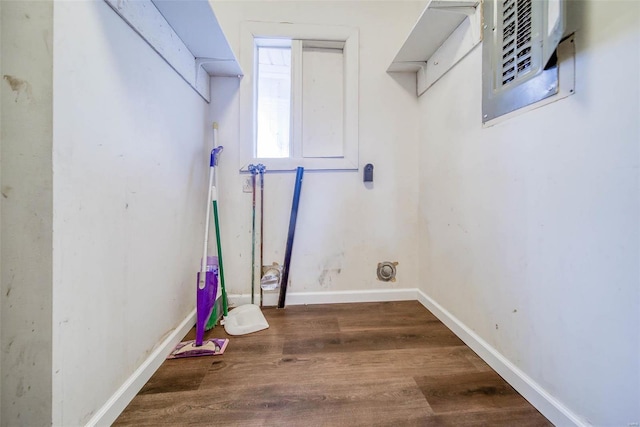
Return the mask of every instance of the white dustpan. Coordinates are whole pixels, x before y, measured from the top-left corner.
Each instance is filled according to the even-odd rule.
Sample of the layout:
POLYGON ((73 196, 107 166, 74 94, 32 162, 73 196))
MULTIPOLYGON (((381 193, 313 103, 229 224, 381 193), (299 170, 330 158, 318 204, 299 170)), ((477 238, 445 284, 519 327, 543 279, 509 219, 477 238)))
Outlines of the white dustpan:
POLYGON ((225 331, 230 335, 244 335, 266 329, 270 326, 262 313, 259 306, 252 304, 247 304, 229 311, 228 315, 224 318, 223 322, 225 331))

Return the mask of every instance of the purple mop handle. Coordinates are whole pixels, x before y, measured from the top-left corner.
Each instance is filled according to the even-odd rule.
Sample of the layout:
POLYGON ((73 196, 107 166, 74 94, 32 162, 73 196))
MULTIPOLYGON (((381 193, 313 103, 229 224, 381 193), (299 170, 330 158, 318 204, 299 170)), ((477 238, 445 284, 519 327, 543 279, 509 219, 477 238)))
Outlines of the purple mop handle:
POLYGON ((217 166, 218 162, 218 158, 219 154, 223 151, 224 147, 220 146, 213 149, 212 149, 210 157, 210 167, 214 167, 217 166))

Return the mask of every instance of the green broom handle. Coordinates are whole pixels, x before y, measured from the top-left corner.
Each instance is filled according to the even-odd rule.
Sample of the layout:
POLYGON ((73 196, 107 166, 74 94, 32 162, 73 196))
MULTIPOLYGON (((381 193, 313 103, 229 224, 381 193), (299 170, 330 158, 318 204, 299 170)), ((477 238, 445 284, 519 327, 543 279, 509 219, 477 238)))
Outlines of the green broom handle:
POLYGON ((217 203, 217 196, 213 201, 213 209, 215 226, 216 236, 216 241, 218 258, 219 270, 220 282, 222 290, 223 315, 226 316, 228 315, 228 306, 227 295, 225 285, 223 263, 221 241, 220 237, 219 224, 218 210, 217 203))
MULTIPOLYGON (((223 316, 228 316, 228 303, 226 290, 225 286, 221 244, 220 240, 219 221, 217 205, 217 175, 215 175, 212 199, 211 197, 213 207, 214 221, 216 236, 216 242, 218 258, 218 269, 221 291, 222 289, 222 296, 223 316)), ((224 148, 222 146, 218 146, 218 124, 214 122, 213 125, 213 142, 214 148, 212 152, 212 158, 210 166, 213 171, 218 162, 218 157, 224 148)), ((209 330, 215 327, 218 317, 217 306, 214 302, 213 312, 209 319, 205 329, 209 330)))

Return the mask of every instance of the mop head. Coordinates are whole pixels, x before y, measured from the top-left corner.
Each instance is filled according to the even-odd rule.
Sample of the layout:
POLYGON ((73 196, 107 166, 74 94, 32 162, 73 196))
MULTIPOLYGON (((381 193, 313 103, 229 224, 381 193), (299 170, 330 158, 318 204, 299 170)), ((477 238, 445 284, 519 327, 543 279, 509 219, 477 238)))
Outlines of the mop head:
POLYGON ((228 344, 229 340, 227 339, 220 339, 214 338, 212 339, 204 340, 202 346, 196 346, 194 340, 182 342, 178 345, 166 359, 171 359, 191 357, 210 356, 223 354, 228 344))

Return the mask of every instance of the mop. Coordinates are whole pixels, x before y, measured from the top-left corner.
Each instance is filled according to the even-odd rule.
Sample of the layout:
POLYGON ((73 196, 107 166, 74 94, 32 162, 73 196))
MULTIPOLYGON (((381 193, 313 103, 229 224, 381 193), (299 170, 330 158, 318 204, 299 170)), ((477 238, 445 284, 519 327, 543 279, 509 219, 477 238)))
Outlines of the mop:
MULTIPOLYGON (((228 303, 226 291, 222 254, 222 249, 220 235, 220 228, 218 212, 217 186, 217 174, 214 167, 218 165, 218 157, 224 148, 221 146, 217 146, 218 138, 217 132, 218 130, 218 123, 213 123, 213 132, 214 154, 212 170, 214 170, 213 191, 212 203, 214 216, 214 222, 216 237, 216 242, 218 261, 220 285, 221 289, 223 316, 228 316, 228 303)), ((218 319, 218 315, 217 306, 214 301, 213 312, 208 321, 205 329, 209 330, 215 327, 218 319)), ((218 297, 216 293, 216 301, 218 297)))
POLYGON ((259 249, 260 257, 259 264, 261 280, 260 295, 260 307, 263 307, 263 289, 262 285, 263 265, 263 248, 264 216, 264 173, 266 169, 265 165, 260 164, 259 167, 258 172, 260 176, 260 241, 260 245, 259 249))
POLYGON ((266 168, 262 165, 258 165, 259 167, 258 172, 260 176, 260 247, 260 259, 259 263, 262 275, 260 282, 260 307, 263 307, 264 291, 270 291, 274 290, 279 286, 281 277, 282 267, 275 262, 273 262, 271 266, 264 266, 263 256, 264 238, 264 175, 266 168))
POLYGON ((224 318, 224 327, 226 332, 230 335, 243 335, 269 328, 269 325, 261 311, 259 306, 254 304, 255 296, 255 228, 256 192, 256 175, 263 166, 250 164, 248 168, 252 175, 253 198, 252 203, 252 249, 251 304, 247 304, 236 308, 230 311, 227 317, 224 318))
POLYGON ((251 284, 251 304, 254 304, 255 296, 255 262, 256 220, 256 176, 261 165, 250 165, 249 170, 252 175, 252 261, 251 284))
MULTIPOLYGON (((216 189, 214 185, 214 169, 216 162, 216 157, 223 147, 218 147, 211 150, 210 160, 209 183, 206 210, 203 255, 201 261, 201 268, 197 275, 196 316, 196 339, 179 343, 167 359, 203 356, 223 354, 229 339, 211 339, 203 340, 206 325, 210 318, 216 301, 218 280, 218 268, 216 264, 220 261, 212 257, 207 257, 208 247, 210 212, 210 203, 215 197, 216 189)), ((217 128, 214 124, 214 136, 217 128)))

